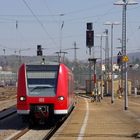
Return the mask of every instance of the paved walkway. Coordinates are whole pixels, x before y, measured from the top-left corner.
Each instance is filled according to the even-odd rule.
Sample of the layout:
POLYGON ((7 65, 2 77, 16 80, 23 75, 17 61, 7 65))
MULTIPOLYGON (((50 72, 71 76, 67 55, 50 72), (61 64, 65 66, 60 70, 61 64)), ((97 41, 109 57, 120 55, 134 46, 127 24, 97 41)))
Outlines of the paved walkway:
MULTIPOLYGON (((116 100, 114 104, 109 103, 111 102, 111 101, 109 97, 104 98, 101 102, 102 103, 98 102, 91 103, 89 99, 84 99, 80 97, 77 97, 77 103, 75 108, 71 115, 61 128, 59 129, 53 138, 50 139, 55 140, 105 140, 134 140, 137 133, 140 133, 140 113, 137 113, 130 110, 126 111, 123 110, 123 104, 120 100, 116 100)), ((136 104, 140 107, 139 103, 136 104)))

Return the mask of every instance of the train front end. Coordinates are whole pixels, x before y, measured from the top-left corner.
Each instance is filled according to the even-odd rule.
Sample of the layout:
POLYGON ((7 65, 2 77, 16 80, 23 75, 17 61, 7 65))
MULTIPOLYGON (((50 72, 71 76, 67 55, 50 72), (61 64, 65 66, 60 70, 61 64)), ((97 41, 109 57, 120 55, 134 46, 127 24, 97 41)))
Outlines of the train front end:
POLYGON ((36 121, 43 122, 49 118, 55 117, 53 116, 55 115, 59 116, 62 115, 66 115, 70 110, 73 106, 73 76, 71 72, 69 70, 64 64, 52 65, 30 65, 22 64, 19 70, 18 77, 17 98, 17 113, 22 116, 23 120, 27 121, 36 121))
POLYGON ((48 119, 48 116, 50 116, 54 114, 54 110, 56 101, 57 86, 59 69, 59 65, 27 65, 23 64, 20 68, 19 70, 18 77, 17 99, 17 113, 22 116, 23 119, 29 119, 33 120, 34 119, 39 121, 43 121, 48 119))

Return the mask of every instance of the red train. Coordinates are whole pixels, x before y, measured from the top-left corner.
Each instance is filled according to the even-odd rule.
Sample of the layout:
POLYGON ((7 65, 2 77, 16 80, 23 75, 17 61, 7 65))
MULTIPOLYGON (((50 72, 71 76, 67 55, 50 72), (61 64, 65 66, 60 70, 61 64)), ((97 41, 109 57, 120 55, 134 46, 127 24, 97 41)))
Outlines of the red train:
POLYGON ((22 116, 23 119, 27 120, 32 120, 43 121, 47 120, 49 116, 61 115, 65 115, 73 108, 74 102, 74 80, 72 72, 63 64, 53 65, 40 65, 42 64, 36 65, 30 65, 22 64, 19 70, 18 77, 17 98, 17 113, 22 116))

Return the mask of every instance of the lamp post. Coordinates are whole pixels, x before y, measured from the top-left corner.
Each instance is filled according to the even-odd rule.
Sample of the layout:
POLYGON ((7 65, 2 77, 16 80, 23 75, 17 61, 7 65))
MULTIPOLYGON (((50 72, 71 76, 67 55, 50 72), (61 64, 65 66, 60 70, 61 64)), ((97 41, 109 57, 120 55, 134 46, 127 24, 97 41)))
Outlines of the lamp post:
POLYGON ((103 35, 101 35, 100 40, 100 55, 101 61, 100 65, 101 73, 100 71, 101 76, 101 80, 100 87, 101 98, 103 99, 103 93, 102 88, 103 84, 103 80, 102 67, 103 63, 102 54, 102 41, 103 35))
MULTIPOLYGON (((126 15, 127 5, 132 5, 139 4, 133 0, 118 0, 118 1, 113 4, 116 5, 122 5, 123 8, 122 13, 122 55, 123 57, 127 55, 126 50, 126 15)), ((128 87, 127 80, 127 62, 123 62, 123 66, 122 64, 123 69, 124 77, 123 75, 124 79, 124 107, 125 105, 124 109, 127 110, 128 108, 128 92, 127 94, 128 90, 127 92, 128 87)))
POLYGON ((108 36, 108 29, 104 29, 106 30, 104 32, 106 36, 105 39, 105 73, 104 86, 104 92, 107 96, 108 92, 108 85, 109 71, 109 49, 108 36))
POLYGON ((111 78, 112 76, 111 81, 111 91, 112 93, 111 96, 112 94, 111 99, 111 103, 114 103, 114 79, 113 66, 113 26, 115 25, 119 25, 119 23, 117 22, 106 22, 105 25, 110 25, 111 27, 111 78))
POLYGON ((103 84, 103 75, 102 68, 103 62, 102 51, 103 47, 102 49, 102 43, 103 37, 106 37, 106 35, 102 34, 100 35, 95 35, 96 37, 100 37, 100 74, 101 78, 99 79, 101 79, 100 88, 101 97, 103 100, 103 88, 102 90, 103 84))

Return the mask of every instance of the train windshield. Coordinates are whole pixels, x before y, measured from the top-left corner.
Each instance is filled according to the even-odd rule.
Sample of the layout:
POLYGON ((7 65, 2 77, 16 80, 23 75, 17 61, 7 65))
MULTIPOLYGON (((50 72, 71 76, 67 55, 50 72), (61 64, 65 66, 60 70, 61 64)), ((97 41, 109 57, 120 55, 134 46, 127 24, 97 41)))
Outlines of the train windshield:
POLYGON ((48 69, 50 70, 46 69, 46 70, 44 69, 40 71, 39 69, 35 70, 30 70, 32 69, 28 70, 27 71, 27 79, 28 91, 28 95, 31 96, 39 96, 52 97, 56 95, 57 80, 58 70, 59 69, 52 69, 54 70, 48 69))

